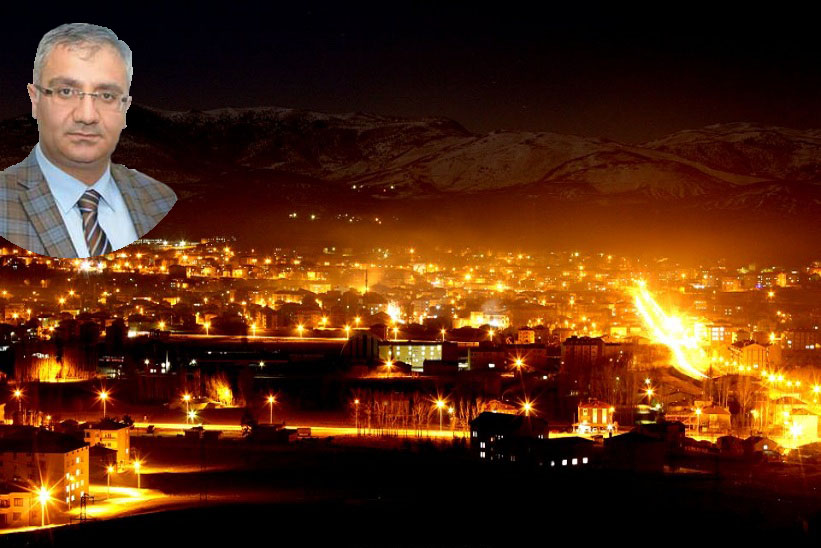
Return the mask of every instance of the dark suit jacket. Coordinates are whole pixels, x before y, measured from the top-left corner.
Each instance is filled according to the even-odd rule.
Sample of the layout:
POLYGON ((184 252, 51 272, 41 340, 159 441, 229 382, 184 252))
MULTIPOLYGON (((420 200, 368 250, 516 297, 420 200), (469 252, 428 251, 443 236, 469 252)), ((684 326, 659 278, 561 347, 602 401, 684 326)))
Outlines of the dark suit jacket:
MULTIPOLYGON (((77 254, 56 202, 40 169, 33 150, 24 161, 0 172, 0 236, 18 246, 36 253, 55 257, 76 258, 77 254)), ((176 202, 177 197, 169 187, 143 174, 118 164, 111 164, 112 176, 125 201, 138 237, 142 237, 157 225, 176 202)))

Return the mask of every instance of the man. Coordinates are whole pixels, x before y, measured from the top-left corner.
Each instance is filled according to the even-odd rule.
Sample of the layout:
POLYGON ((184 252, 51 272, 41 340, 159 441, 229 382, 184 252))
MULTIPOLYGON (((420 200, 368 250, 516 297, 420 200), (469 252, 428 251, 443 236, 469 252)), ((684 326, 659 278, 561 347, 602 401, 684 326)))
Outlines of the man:
POLYGON ((39 143, 24 161, 0 173, 0 235, 12 243, 35 253, 57 257, 91 257, 109 253, 131 243, 154 228, 176 202, 176 195, 169 187, 141 173, 109 161, 117 145, 131 101, 129 91, 133 72, 130 48, 108 29, 91 24, 66 24, 48 32, 39 43, 34 63, 33 84, 28 85, 33 117, 38 121, 39 143))

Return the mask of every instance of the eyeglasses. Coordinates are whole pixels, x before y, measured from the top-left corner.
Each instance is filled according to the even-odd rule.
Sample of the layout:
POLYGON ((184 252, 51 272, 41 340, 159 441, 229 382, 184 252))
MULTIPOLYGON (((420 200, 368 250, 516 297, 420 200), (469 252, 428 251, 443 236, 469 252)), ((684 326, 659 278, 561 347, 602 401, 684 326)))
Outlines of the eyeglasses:
POLYGON ((128 100, 128 96, 112 91, 90 92, 84 92, 78 89, 66 86, 52 89, 33 84, 36 89, 45 95, 53 98, 56 103, 62 106, 75 106, 79 104, 82 97, 88 96, 95 100, 99 110, 111 112, 122 112, 124 105, 128 100))

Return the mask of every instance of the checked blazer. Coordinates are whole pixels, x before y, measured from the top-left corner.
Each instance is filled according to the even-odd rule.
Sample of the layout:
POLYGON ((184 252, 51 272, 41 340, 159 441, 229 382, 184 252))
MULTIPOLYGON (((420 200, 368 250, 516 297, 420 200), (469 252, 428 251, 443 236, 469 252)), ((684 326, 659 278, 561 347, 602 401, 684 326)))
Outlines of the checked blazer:
MULTIPOLYGON (((13 244, 36 253, 53 257, 76 258, 78 254, 73 245, 59 209, 39 166, 33 150, 25 160, 0 172, 0 235, 13 244)), ((122 194, 139 239, 160 222, 176 202, 176 194, 167 186, 143 174, 120 165, 111 163, 112 179, 122 194)))

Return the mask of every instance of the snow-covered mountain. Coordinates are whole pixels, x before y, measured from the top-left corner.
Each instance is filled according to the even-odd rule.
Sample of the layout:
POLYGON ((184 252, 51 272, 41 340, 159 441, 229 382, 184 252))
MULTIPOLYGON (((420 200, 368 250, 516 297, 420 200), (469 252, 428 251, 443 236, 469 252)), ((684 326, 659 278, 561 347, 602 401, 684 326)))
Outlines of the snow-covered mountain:
MULTIPOLYGON (((287 212, 310 211, 318 218, 352 222, 372 217, 414 218, 423 222, 460 217, 466 225, 496 219, 502 224, 521 207, 530 207, 531 230, 537 229, 541 220, 575 212, 563 223, 585 223, 585 215, 608 216, 617 211, 631 211, 630 218, 640 219, 652 211, 660 224, 676 215, 701 227, 704 217, 732 219, 732 223, 797 220, 816 228, 821 215, 821 130, 798 130, 747 123, 723 124, 679 132, 642 145, 629 145, 608 140, 547 132, 497 131, 477 136, 455 121, 442 118, 407 119, 362 113, 333 114, 284 108, 221 109, 203 112, 171 112, 134 105, 113 160, 145 172, 172 185, 182 199, 165 226, 185 227, 216 214, 279 222, 287 212), (226 191, 233 196, 230 206, 223 201, 226 191)), ((7 166, 23 159, 37 139, 36 124, 29 118, 0 121, 0 163, 7 166)))

